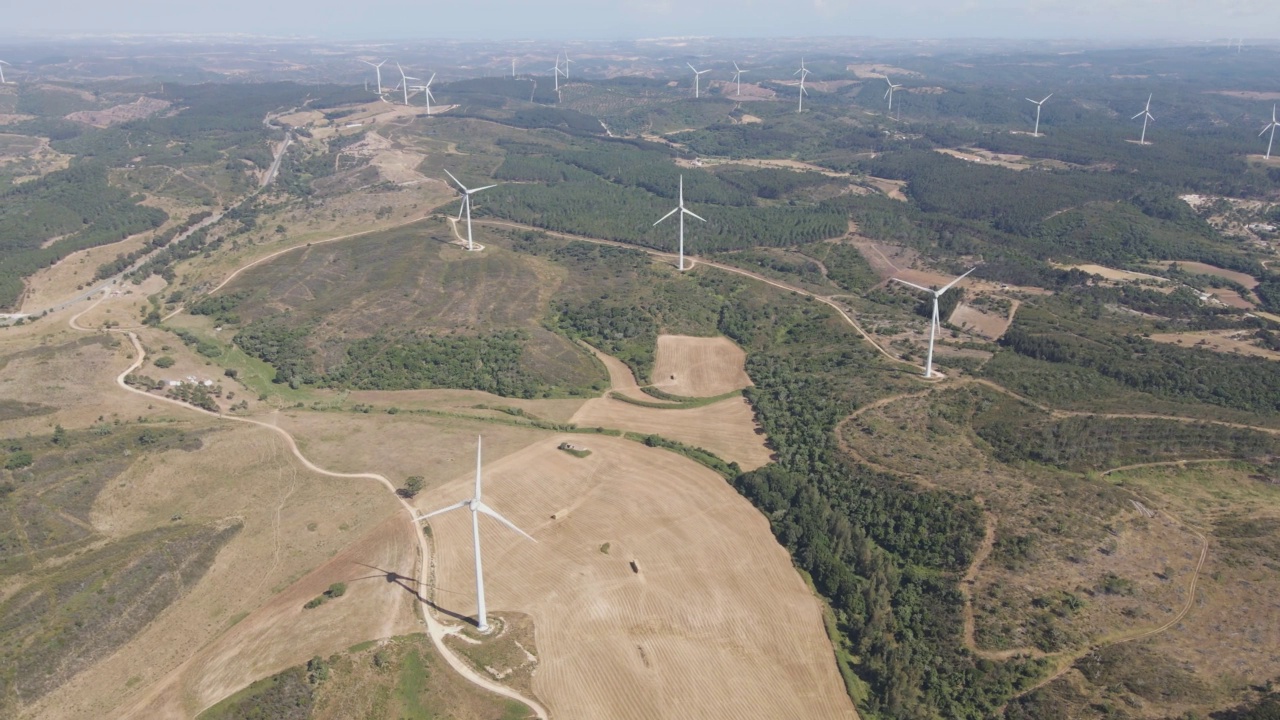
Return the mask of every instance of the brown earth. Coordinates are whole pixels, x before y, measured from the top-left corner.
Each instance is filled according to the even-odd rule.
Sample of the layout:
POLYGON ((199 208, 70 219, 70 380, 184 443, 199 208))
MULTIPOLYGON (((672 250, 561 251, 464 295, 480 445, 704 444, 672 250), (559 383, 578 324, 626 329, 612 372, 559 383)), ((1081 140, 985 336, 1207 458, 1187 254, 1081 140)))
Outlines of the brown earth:
POLYGON ((654 386, 670 394, 686 397, 712 397, 753 385, 744 370, 745 352, 726 337, 699 337, 668 335, 660 335, 657 339, 657 348, 653 374, 654 386))
POLYGON ((169 102, 146 96, 141 96, 134 102, 115 106, 104 110, 91 110, 74 112, 67 115, 64 119, 88 124, 96 127, 103 128, 116 124, 142 119, 171 107, 169 102))
POLYGON ((1266 358, 1272 360, 1280 360, 1280 353, 1255 344, 1252 330, 1219 330, 1179 333, 1167 333, 1151 334, 1150 339, 1162 343, 1201 348, 1223 353, 1240 354, 1266 358))
POLYGON ((1008 317, 1004 317, 984 312, 975 307, 962 302, 957 305, 948 320, 951 324, 966 328, 988 339, 993 340, 999 339, 1007 330, 1013 319, 1013 311, 1008 317))
MULTIPOLYGON (((493 507, 538 540, 533 543, 487 520, 482 521, 487 596, 491 609, 520 611, 534 617, 540 665, 532 686, 554 718, 808 718, 856 716, 836 670, 817 601, 795 571, 785 550, 773 538, 766 519, 716 474, 674 453, 607 436, 562 435, 550 438, 486 466, 485 498, 493 507), (580 459, 556 448, 562 440, 586 446, 593 454, 580 459)), ((468 616, 475 611, 470 522, 464 513, 451 513, 432 521, 433 537, 438 541, 435 598, 446 610, 468 616)), ((442 488, 437 498, 445 502, 467 494, 472 477, 465 472, 442 488)))

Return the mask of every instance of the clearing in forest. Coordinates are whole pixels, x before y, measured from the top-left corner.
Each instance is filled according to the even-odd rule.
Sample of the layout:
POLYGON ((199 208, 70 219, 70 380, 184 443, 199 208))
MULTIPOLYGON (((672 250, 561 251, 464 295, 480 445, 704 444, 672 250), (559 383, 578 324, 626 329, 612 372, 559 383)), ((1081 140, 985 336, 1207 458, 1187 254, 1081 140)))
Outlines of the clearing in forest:
MULTIPOLYGON (((564 720, 606 718, 851 718, 857 716, 841 682, 822 623, 820 606, 769 529, 769 522, 717 474, 672 452, 613 437, 572 435, 553 436, 485 466, 485 501, 537 539, 537 543, 483 520, 487 600, 494 615, 514 610, 534 618, 539 662, 531 687, 553 716, 564 720), (583 459, 556 449, 562 441, 585 447, 592 453, 583 459)), ((432 597, 445 611, 469 616, 475 612, 470 519, 452 512, 431 521, 437 566, 432 597)), ((473 476, 465 471, 417 506, 425 510, 468 493, 473 476)))
POLYGON ((744 369, 745 352, 726 337, 698 337, 674 335, 660 335, 657 339, 657 348, 653 374, 654 386, 667 393, 687 397, 712 397, 744 388, 752 384, 744 369))

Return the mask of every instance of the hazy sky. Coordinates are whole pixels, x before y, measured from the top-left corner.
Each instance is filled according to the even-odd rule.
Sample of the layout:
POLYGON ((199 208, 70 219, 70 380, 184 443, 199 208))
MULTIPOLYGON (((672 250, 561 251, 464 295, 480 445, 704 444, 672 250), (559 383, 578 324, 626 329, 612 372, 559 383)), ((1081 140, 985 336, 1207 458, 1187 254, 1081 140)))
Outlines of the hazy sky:
POLYGON ((375 2, 324 0, 224 0, 197 2, 178 0, 25 0, 10 3, 0 18, 0 35, 42 33, 142 33, 199 32, 303 35, 335 39, 406 38, 512 39, 620 39, 687 35, 733 37, 789 36, 966 37, 1107 39, 1257 37, 1280 36, 1280 0, 794 0, 543 0, 430 0, 375 2))

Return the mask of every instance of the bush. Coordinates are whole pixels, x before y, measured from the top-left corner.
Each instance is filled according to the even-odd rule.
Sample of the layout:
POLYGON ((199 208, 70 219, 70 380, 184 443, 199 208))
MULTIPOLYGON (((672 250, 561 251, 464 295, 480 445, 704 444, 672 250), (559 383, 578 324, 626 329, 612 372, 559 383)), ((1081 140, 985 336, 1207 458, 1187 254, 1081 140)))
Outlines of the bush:
POLYGON ((425 480, 423 476, 411 476, 406 479, 402 492, 405 497, 413 497, 425 487, 425 480))
POLYGON ((175 360, 169 356, 162 356, 155 359, 153 363, 155 367, 163 369, 171 367, 175 364, 175 360))
POLYGON ((5 464, 5 469, 14 470, 24 468, 33 464, 33 455, 28 451, 22 451, 21 450, 12 453, 8 458, 5 464))

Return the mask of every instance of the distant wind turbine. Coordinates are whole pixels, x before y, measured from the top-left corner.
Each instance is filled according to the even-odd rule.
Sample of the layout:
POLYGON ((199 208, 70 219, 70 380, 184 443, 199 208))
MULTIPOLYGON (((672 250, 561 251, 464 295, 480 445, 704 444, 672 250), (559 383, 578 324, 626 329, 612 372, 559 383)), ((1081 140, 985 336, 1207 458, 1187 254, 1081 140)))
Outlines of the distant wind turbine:
POLYGON ((1053 93, 1051 93, 1040 101, 1037 101, 1027 98, 1028 102, 1034 103, 1037 107, 1035 125, 1035 129, 1033 133, 1033 137, 1039 137, 1038 128, 1042 105, 1051 97, 1053 93))
POLYGON ((561 69, 560 54, 557 54, 554 68, 555 90, 559 101, 560 95, 559 80, 562 74, 567 80, 567 71, 562 71, 561 69))
POLYGON ((899 84, 894 84, 886 75, 885 79, 888 86, 884 97, 888 99, 888 111, 891 115, 893 108, 893 104, 894 92, 903 85, 899 84))
POLYGON ((795 74, 800 76, 798 84, 799 91, 798 96, 798 108, 797 113, 802 112, 803 108, 803 98, 807 93, 804 84, 805 79, 810 72, 805 67, 803 58, 802 57, 801 67, 795 74))
POLYGON ((679 181, 678 206, 653 224, 656 226, 670 217, 674 214, 679 213, 679 271, 685 271, 684 254, 684 215, 688 215, 701 221, 706 222, 705 220, 691 211, 685 208, 683 198, 683 180, 681 175, 679 181))
POLYGON ((687 63, 688 67, 695 73, 695 98, 698 98, 700 94, 699 90, 700 86, 699 82, 701 74, 705 74, 711 70, 702 70, 700 71, 695 68, 691 64, 687 63))
POLYGON ((3 67, 11 64, 0 59, 0 85, 7 84, 7 81, 5 81, 3 71, 3 67))
POLYGON ((1142 117, 1144 121, 1142 132, 1139 145, 1145 145, 1145 132, 1147 128, 1148 121, 1154 121, 1155 119, 1149 112, 1152 96, 1150 94, 1144 110, 1135 115, 1130 120, 1142 117))
POLYGON ((423 93, 426 101, 427 115, 430 116, 431 112, 431 101, 435 99, 430 90, 430 86, 437 74, 433 73, 426 83, 425 85, 412 86, 412 89, 419 91, 423 93))
POLYGON ((383 91, 381 84, 380 70, 381 66, 385 64, 386 60, 376 64, 371 62, 362 60, 362 62, 374 68, 376 72, 377 80, 377 91, 379 95, 382 95, 383 91))
POLYGON ((741 76, 744 71, 741 69, 735 61, 733 64, 735 68, 735 72, 733 79, 737 84, 737 91, 736 96, 741 96, 741 76))
POLYGON ((576 61, 570 60, 566 50, 564 53, 564 69, 563 74, 566 80, 569 78, 569 64, 576 61))
POLYGON ((893 279, 905 285, 932 294, 932 316, 930 328, 929 344, 924 376, 928 378, 933 377, 932 362, 935 339, 940 327, 939 310, 939 300, 942 295, 977 268, 973 268, 956 278, 945 286, 938 290, 927 288, 895 277, 893 279))
POLYGON ((458 217, 457 219, 461 219, 463 213, 465 210, 467 221, 467 229, 468 251, 474 250, 474 246, 472 238, 471 211, 471 196, 481 191, 495 187, 497 185, 493 185, 470 189, 465 186, 446 169, 445 171, 449 176, 458 186, 464 194, 458 217))
POLYGON ((408 89, 409 91, 408 80, 420 80, 422 79, 406 75, 403 69, 397 61, 397 67, 402 77, 402 83, 404 104, 409 106, 408 89))
POLYGON ((1259 134, 1259 138, 1269 130, 1270 130, 1270 135, 1267 152, 1265 158, 1269 160, 1273 143, 1275 130, 1278 124, 1277 119, 1277 110, 1276 105, 1273 104, 1273 113, 1271 121, 1259 134))
POLYGON ((474 497, 417 517, 416 521, 420 521, 455 510, 466 508, 471 512, 477 595, 477 631, 486 632, 490 629, 488 625, 484 589, 478 516, 482 514, 489 516, 528 539, 537 542, 533 538, 483 502, 481 498, 481 438, 478 437, 474 497))
POLYGON ((511 61, 512 73, 512 79, 516 78, 516 59, 513 57, 511 61))

